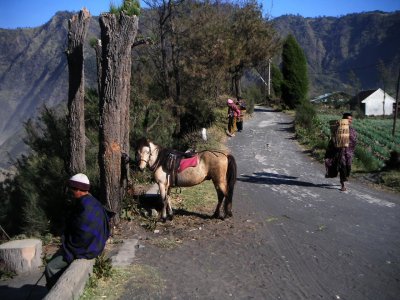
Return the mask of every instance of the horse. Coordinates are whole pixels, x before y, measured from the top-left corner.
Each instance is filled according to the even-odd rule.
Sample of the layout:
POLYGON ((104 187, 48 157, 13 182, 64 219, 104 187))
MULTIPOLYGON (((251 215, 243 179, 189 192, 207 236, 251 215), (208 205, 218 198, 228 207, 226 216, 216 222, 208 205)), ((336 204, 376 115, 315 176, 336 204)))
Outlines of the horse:
POLYGON ((212 180, 218 196, 218 202, 214 213, 211 217, 223 219, 232 216, 232 203, 233 193, 237 175, 237 167, 235 159, 232 155, 220 150, 205 150, 189 154, 171 149, 167 149, 160 146, 145 138, 143 138, 136 142, 136 158, 139 169, 143 171, 147 166, 153 174, 154 179, 158 185, 162 202, 162 209, 160 218, 164 223, 167 219, 167 215, 171 221, 173 217, 173 212, 169 198, 170 191, 171 187, 191 187, 199 184, 206 180, 212 180), (197 164, 186 168, 182 170, 178 170, 180 161, 188 157, 197 158, 197 164), (224 215, 221 215, 221 206, 224 201, 224 215))

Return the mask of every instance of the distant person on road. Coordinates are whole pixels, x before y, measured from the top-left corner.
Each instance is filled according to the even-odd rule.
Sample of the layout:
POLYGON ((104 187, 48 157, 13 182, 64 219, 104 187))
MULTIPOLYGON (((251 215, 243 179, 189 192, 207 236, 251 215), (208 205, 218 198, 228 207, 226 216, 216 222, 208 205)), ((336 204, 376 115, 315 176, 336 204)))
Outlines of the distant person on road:
POLYGON ((239 116, 240 118, 240 111, 239 107, 235 105, 234 101, 232 99, 228 99, 227 101, 228 109, 228 127, 227 134, 232 137, 236 135, 234 134, 237 130, 236 123, 239 116))
POLYGON ((349 126, 349 143, 348 147, 340 148, 335 147, 334 142, 330 140, 325 156, 325 165, 327 172, 325 177, 330 178, 336 177, 339 172, 340 182, 341 186, 340 191, 347 191, 345 183, 350 175, 352 162, 357 141, 357 133, 355 129, 351 126, 353 118, 351 113, 344 113, 342 119, 347 119, 349 126))
POLYGON ((107 211, 99 201, 89 193, 90 183, 88 177, 84 174, 80 173, 71 177, 68 182, 68 186, 73 198, 71 210, 67 216, 65 229, 62 238, 62 247, 53 256, 46 266, 45 270, 46 286, 49 290, 57 281, 67 267, 71 264, 74 259, 92 259, 100 255, 104 248, 110 232, 109 223, 109 216, 107 211))
POLYGON ((236 105, 240 110, 240 115, 238 118, 236 123, 237 127, 237 131, 240 132, 243 130, 244 114, 245 116, 246 110, 246 104, 242 97, 238 97, 237 99, 236 105))

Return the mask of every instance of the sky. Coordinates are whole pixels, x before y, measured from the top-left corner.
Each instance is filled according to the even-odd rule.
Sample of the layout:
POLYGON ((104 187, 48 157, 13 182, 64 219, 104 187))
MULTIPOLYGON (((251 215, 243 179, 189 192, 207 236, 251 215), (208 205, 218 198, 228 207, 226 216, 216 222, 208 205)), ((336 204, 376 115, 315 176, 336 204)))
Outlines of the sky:
MULTIPOLYGON (((12 29, 17 28, 36 27, 42 25, 51 19, 57 11, 66 11, 77 12, 85 7, 89 10, 92 15, 97 16, 101 13, 109 10, 110 2, 119 5, 123 0, 0 0, 0 28, 12 29)), ((351 13, 363 12, 377 10, 388 12, 400 10, 400 0, 259 0, 263 7, 264 13, 271 17, 277 17, 286 14, 296 14, 306 17, 331 16, 337 17, 351 13)))

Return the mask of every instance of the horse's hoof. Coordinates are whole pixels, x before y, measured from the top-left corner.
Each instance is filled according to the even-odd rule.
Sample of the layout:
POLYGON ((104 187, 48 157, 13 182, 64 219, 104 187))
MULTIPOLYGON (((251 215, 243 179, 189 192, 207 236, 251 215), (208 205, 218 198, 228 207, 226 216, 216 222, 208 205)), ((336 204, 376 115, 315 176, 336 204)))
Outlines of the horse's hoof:
POLYGON ((161 217, 160 220, 162 223, 166 223, 167 219, 166 217, 161 217))
POLYGON ((215 213, 211 216, 211 218, 218 219, 222 216, 219 215, 221 214, 215 213))
POLYGON ((225 215, 226 218, 232 217, 233 216, 232 212, 227 212, 225 215))

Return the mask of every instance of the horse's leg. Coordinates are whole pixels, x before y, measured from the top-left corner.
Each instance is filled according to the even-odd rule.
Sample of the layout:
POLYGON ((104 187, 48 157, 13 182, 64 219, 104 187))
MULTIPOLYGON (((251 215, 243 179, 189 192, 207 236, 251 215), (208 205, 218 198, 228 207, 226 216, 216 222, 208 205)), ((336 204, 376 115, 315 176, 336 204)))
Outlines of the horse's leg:
POLYGON ((159 183, 160 197, 161 195, 162 205, 161 218, 162 222, 165 222, 167 218, 166 210, 167 204, 167 192, 165 184, 159 183))
POLYGON ((218 203, 215 210, 214 214, 211 216, 214 218, 222 218, 220 211, 221 206, 223 202, 225 196, 223 191, 221 190, 221 186, 214 183, 216 190, 218 199, 218 203))
POLYGON ((170 200, 170 189, 172 188, 168 187, 167 191, 166 200, 166 205, 167 215, 170 220, 174 219, 173 218, 173 212, 170 200))
POLYGON ((236 162, 233 156, 228 154, 227 159, 228 157, 228 163, 226 175, 226 183, 225 198, 224 205, 225 217, 232 217, 232 202, 234 187, 236 182, 237 172, 237 167, 236 162))

